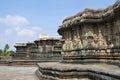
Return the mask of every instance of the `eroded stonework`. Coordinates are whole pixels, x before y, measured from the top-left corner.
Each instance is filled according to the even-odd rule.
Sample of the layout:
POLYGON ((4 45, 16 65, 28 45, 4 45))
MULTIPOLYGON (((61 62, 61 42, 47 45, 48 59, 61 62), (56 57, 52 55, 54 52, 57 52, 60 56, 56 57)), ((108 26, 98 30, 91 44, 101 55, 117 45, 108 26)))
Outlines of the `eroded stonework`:
POLYGON ((116 3, 109 7, 105 9, 101 9, 97 10, 89 9, 88 8, 84 10, 84 11, 77 14, 73 16, 69 17, 64 20, 63 21, 62 25, 59 27, 58 32, 63 38, 63 45, 62 50, 63 60, 68 60, 72 61, 77 60, 79 61, 83 55, 87 60, 88 55, 94 58, 94 56, 98 56, 100 62, 101 61, 107 62, 108 59, 107 58, 115 56, 118 57, 114 60, 118 60, 119 63, 119 59, 120 37, 120 15, 119 17, 120 11, 120 0, 118 0, 116 3), (103 59, 103 57, 104 57, 106 58, 103 59), (109 53, 109 57, 108 55, 109 53), (79 56, 79 60, 78 58, 79 56), (100 56, 101 58, 99 58, 100 56), (118 55, 115 55, 116 54, 118 55), (78 57, 75 57, 76 56, 78 57))
POLYGON ((114 5, 107 7, 109 8, 99 10, 85 9, 85 11, 79 13, 74 16, 67 18, 64 21, 63 19, 63 24, 59 27, 58 32, 61 36, 62 34, 62 40, 61 40, 63 44, 62 49, 62 55, 63 59, 59 62, 41 63, 38 64, 39 69, 36 72, 36 73, 40 80, 87 80, 120 80, 120 0, 118 0, 114 5), (94 63, 96 64, 91 64, 94 63))

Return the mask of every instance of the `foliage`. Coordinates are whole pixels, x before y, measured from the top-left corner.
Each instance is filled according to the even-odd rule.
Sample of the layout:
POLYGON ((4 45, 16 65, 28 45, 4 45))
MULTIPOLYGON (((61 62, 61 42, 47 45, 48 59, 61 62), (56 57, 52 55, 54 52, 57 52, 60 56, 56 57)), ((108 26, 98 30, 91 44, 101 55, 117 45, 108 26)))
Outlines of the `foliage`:
POLYGON ((0 56, 2 52, 2 51, 0 48, 0 56))
POLYGON ((0 56, 10 56, 11 55, 10 51, 7 50, 9 50, 9 46, 10 45, 6 44, 3 50, 0 50, 0 56))

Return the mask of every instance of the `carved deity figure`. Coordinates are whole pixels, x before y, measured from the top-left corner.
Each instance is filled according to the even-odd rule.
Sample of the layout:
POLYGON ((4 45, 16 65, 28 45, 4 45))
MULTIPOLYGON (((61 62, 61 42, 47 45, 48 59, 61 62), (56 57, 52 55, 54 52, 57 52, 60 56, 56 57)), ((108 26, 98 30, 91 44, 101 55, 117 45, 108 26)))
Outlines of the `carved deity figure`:
POLYGON ((82 46, 81 41, 79 37, 75 36, 73 42, 73 48, 76 49, 83 47, 82 46))
POLYGON ((106 48, 107 46, 107 44, 100 30, 98 36, 98 40, 97 44, 99 48, 106 48))
POLYGON ((65 41, 62 48, 63 51, 67 50, 67 40, 65 40, 65 41))
POLYGON ((71 54, 69 51, 73 49, 73 41, 72 43, 71 39, 67 39, 67 41, 66 39, 63 45, 62 50, 65 52, 62 52, 62 55, 65 56, 70 56, 71 54))
POLYGON ((73 42, 70 40, 72 39, 68 40, 68 50, 72 50, 73 48, 73 42))
POLYGON ((73 45, 72 41, 67 39, 66 41, 65 39, 65 44, 64 42, 62 50, 64 51, 68 50, 72 50, 73 49, 73 45))
POLYGON ((82 44, 81 41, 80 36, 78 36, 78 48, 82 48, 82 44))
POLYGON ((94 41, 94 37, 93 32, 90 31, 84 35, 85 39, 83 41, 84 47, 87 48, 95 47, 96 46, 94 41))

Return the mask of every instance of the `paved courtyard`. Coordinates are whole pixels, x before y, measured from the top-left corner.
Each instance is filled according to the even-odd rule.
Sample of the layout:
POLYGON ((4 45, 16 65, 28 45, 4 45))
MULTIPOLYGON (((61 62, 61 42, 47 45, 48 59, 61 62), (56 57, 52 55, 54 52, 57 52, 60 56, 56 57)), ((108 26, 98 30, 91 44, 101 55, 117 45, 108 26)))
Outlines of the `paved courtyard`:
POLYGON ((37 76, 35 74, 35 70, 36 72, 37 67, 31 67, 17 66, 0 66, 0 80, 38 80, 37 76))

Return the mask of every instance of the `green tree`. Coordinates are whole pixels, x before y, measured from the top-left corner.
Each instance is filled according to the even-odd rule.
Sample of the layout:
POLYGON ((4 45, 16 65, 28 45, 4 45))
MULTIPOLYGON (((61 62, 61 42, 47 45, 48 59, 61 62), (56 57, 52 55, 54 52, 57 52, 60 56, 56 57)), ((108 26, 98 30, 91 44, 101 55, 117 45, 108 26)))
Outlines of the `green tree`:
POLYGON ((2 49, 0 49, 0 58, 1 60, 2 50, 2 49))
POLYGON ((0 56, 2 52, 2 49, 0 49, 0 56))
POLYGON ((9 46, 10 45, 6 44, 3 50, 0 51, 0 55, 3 56, 10 56, 11 52, 10 54, 9 47, 9 46))

